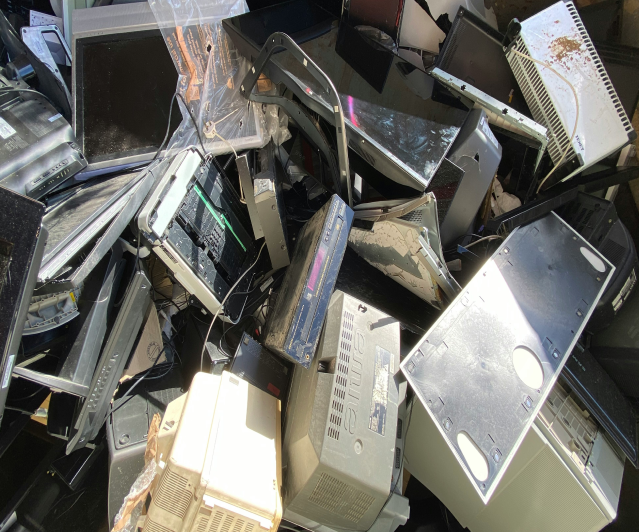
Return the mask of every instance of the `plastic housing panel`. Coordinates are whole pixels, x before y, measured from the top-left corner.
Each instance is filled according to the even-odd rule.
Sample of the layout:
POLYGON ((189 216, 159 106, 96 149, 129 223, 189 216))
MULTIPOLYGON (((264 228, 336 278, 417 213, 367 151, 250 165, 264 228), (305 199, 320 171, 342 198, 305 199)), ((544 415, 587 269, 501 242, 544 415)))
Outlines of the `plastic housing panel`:
POLYGON ((620 149, 637 136, 620 102, 616 92, 572 2, 560 1, 522 22, 520 33, 509 48, 506 56, 536 122, 548 128, 549 143, 548 150, 554 164, 566 164, 575 159, 567 177, 572 176, 620 149), (543 67, 544 63, 553 65, 555 72, 543 67), (574 88, 568 90, 563 76, 574 88), (533 57, 536 63, 523 56, 533 57))
POLYGON ((284 486, 284 503, 287 511, 335 530, 368 531, 382 511, 396 481, 392 481, 397 454, 398 411, 402 410, 406 385, 399 370, 400 328, 397 320, 349 295, 337 290, 332 296, 320 345, 309 369, 295 366, 292 380, 286 419, 283 459, 286 475, 284 486))
POLYGON ((555 214, 551 214, 529 225, 519 228, 509 236, 402 363, 402 370, 483 501, 488 502, 541 407, 612 275, 614 268, 610 263, 555 214), (530 365, 542 371, 540 383, 531 382, 525 372, 518 373, 516 349, 524 347, 530 354, 530 365), (479 464, 485 459, 486 474, 473 476, 471 454, 462 452, 459 441, 462 432, 475 444, 479 464))

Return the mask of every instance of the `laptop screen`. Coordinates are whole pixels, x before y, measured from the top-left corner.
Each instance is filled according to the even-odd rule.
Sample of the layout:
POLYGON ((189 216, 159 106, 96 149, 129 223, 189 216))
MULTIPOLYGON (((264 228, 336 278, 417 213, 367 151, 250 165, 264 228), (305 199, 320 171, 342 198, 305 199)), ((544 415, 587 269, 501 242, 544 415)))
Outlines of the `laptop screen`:
MULTIPOLYGON (((76 112, 76 134, 90 165, 112 161, 114 166, 128 162, 143 162, 151 159, 160 146, 167 128, 170 104, 177 85, 178 75, 162 35, 158 29, 82 38, 76 41, 76 82, 75 86, 76 112), (133 161, 124 159, 139 156, 133 161)), ((170 135, 179 126, 182 116, 175 104, 171 119, 170 135)))

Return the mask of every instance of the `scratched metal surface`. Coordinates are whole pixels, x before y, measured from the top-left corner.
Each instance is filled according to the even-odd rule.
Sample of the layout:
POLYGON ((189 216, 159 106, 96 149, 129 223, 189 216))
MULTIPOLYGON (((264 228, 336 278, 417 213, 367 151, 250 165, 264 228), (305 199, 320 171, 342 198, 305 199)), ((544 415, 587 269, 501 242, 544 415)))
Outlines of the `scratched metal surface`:
POLYGON ((128 184, 140 174, 132 172, 98 182, 91 186, 87 186, 56 207, 45 215, 43 223, 49 232, 42 263, 47 263, 51 257, 93 220, 102 210, 106 206, 126 192, 128 184))
POLYGON ((483 500, 488 501, 547 396, 614 271, 614 267, 555 214, 551 213, 542 219, 514 231, 470 282, 402 363, 404 373, 483 500), (513 361, 513 349, 523 346, 533 352, 540 362, 543 373, 543 383, 539 389, 530 388, 517 375, 513 361), (480 480, 474 476, 458 444, 459 433, 467 433, 487 460, 488 477, 480 480), (603 262, 604 272, 597 271, 580 251, 585 247, 603 262))
MULTIPOLYGON (((469 113, 434 101, 430 96, 433 80, 426 74, 398 56, 394 57, 381 95, 339 56, 335 49, 338 31, 334 29, 329 33, 305 43, 300 46, 331 79, 340 95, 350 147, 357 150, 371 165, 376 166, 376 161, 369 160, 372 156, 368 151, 360 153, 361 142, 371 142, 377 144, 382 154, 396 165, 402 168, 407 180, 404 184, 419 190, 425 190, 469 113)), ((287 53, 280 53, 273 59, 307 88, 305 92, 329 108, 328 99, 323 96, 323 91, 301 65, 287 53)))

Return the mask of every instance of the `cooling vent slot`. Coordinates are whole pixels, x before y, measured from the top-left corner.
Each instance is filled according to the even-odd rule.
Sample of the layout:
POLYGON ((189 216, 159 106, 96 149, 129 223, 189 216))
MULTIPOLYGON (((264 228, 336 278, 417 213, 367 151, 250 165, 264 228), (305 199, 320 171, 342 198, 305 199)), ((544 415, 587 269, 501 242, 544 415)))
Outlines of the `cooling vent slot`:
MULTIPOLYGON (((570 138, 563 125, 557 113, 541 78, 533 62, 510 51, 509 63, 526 101, 535 120, 548 129, 548 150, 554 164, 558 164, 564 152, 568 149, 564 162, 568 162, 577 155, 570 144, 570 138)), ((523 54, 531 56, 521 37, 515 40, 513 49, 523 54)))
POLYGON ((342 324, 342 332, 339 347, 339 352, 334 380, 333 400, 331 406, 331 413, 329 418, 328 437, 339 440, 341 426, 348 379, 348 371, 350 364, 350 356, 352 349, 354 322, 354 315, 344 310, 342 324))
POLYGON ((220 532, 228 532, 231 528, 232 523, 233 525, 234 518, 232 515, 226 515, 223 521, 222 525, 220 529, 220 532))
POLYGON ((401 449, 398 447, 396 447, 395 452, 395 469, 399 469, 401 465, 401 449))
POLYGON ((399 218, 401 220, 417 224, 421 224, 422 222, 422 209, 417 209, 412 211, 399 218))
POLYGON ((604 243, 601 249, 601 253, 616 267, 619 267, 627 251, 624 247, 611 239, 607 239, 604 243))
POLYGON ((397 439, 401 440, 403 435, 403 420, 400 418, 398 418, 397 427, 396 439, 397 439))
POLYGON ((163 526, 151 520, 147 517, 146 522, 144 528, 144 532, 174 532, 173 530, 163 526))
POLYGON ((566 7, 572 17, 574 22, 578 29, 590 56, 605 86, 613 104, 623 125, 625 130, 629 133, 633 131, 632 125, 629 120, 623 107, 605 69, 599 56, 587 32, 575 7, 572 2, 567 2, 566 7))
MULTIPOLYGON (((201 516, 197 527, 196 532, 215 532, 219 530, 222 520, 224 516, 223 512, 217 510, 211 519, 209 516, 201 516)), ((200 514, 204 513, 204 509, 200 509, 200 514)))
POLYGON ((315 488, 310 496, 308 500, 324 509, 333 513, 344 517, 356 524, 365 514, 375 499, 371 496, 325 473, 322 473, 315 488))
POLYGON ((169 469, 167 469, 162 477, 154 502, 157 507, 182 519, 183 519, 188 509, 193 494, 187 490, 188 480, 178 475, 169 469))

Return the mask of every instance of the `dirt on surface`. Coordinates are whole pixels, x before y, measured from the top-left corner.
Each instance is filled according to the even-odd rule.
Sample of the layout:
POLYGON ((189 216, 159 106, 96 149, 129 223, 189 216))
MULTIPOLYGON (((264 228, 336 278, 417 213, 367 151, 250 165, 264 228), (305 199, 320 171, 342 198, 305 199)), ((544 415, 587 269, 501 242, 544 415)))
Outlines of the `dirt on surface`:
POLYGON ((555 60, 561 62, 572 54, 579 51, 581 47, 581 43, 579 40, 566 36, 562 36, 552 40, 550 47, 552 53, 555 60))

